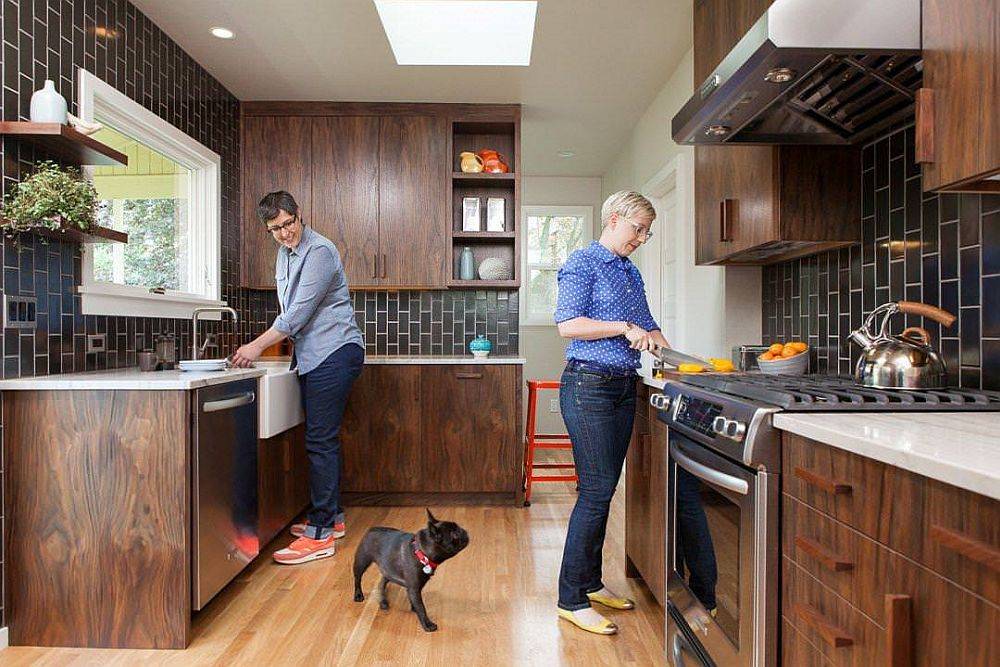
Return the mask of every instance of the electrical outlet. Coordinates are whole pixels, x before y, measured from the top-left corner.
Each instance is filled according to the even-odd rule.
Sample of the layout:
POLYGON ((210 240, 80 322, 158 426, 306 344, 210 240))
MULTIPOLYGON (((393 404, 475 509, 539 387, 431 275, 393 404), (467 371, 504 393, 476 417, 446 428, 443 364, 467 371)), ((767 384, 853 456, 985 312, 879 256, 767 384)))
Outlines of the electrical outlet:
POLYGON ((36 310, 37 302, 35 297, 20 296, 7 294, 5 296, 4 313, 4 327, 15 329, 35 329, 37 316, 36 310))
POLYGON ((559 413, 559 399, 550 399, 550 413, 559 413))
POLYGON ((106 351, 106 334, 87 335, 86 350, 86 354, 102 352, 106 351))

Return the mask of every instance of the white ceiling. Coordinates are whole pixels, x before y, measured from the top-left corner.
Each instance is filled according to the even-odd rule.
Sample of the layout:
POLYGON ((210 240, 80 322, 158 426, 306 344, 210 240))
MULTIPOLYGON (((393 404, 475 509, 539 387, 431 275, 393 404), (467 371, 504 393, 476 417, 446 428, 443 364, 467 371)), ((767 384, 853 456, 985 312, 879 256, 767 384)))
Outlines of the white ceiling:
MULTIPOLYGON (((692 0, 539 0, 531 65, 527 67, 429 67, 396 65, 372 0, 132 0, 148 16, 241 100, 303 100, 522 103, 522 169, 525 175, 601 176, 621 149, 627 135, 691 45, 692 0), (224 26, 236 32, 235 40, 221 40, 208 34, 212 26, 224 26), (576 156, 567 160, 556 155, 561 149, 574 151, 576 156)), ((469 44, 472 49, 495 47, 490 44, 469 44)), ((669 133, 669 119, 664 118, 663 131, 669 133)))

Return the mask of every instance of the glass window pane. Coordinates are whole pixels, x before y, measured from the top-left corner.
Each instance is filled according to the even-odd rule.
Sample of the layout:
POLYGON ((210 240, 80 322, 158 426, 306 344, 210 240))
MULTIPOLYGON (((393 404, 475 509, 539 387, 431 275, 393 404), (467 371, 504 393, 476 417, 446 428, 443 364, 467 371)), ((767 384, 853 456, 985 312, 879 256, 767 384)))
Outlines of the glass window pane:
POLYGON ((98 244, 93 246, 94 279, 118 284, 192 291, 188 277, 188 217, 190 170, 136 140, 107 126, 92 136, 129 156, 128 167, 101 166, 93 168, 92 177, 101 203, 100 224, 129 233, 128 244, 98 244))
POLYGON ((580 216, 548 216, 528 215, 527 220, 527 243, 528 253, 527 262, 532 263, 550 263, 556 265, 564 264, 570 253, 585 244, 584 233, 584 218, 580 216))
POLYGON ((536 320, 541 319, 551 321, 556 307, 557 297, 557 270, 541 269, 531 269, 529 273, 528 294, 527 304, 529 318, 536 320))

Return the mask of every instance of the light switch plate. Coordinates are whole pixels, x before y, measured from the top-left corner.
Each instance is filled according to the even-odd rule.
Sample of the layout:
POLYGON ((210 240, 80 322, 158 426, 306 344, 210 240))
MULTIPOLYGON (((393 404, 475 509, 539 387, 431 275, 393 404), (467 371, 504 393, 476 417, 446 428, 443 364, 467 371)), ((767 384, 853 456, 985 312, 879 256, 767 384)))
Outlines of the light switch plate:
POLYGON ((559 399, 550 399, 550 413, 559 413, 559 399))
POLYGON ((87 335, 86 354, 102 352, 106 351, 106 334, 87 335))
POLYGON ((37 318, 37 299, 33 297, 5 294, 4 299, 4 307, 3 324, 5 328, 18 329, 35 329, 37 318))

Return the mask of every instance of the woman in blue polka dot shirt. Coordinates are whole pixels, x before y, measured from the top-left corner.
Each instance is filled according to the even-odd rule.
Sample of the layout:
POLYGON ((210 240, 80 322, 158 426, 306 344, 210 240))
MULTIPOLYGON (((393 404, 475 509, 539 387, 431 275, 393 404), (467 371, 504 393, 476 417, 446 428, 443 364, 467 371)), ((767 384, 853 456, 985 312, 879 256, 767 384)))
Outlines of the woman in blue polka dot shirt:
POLYGON ((558 299, 555 319, 561 336, 570 339, 560 395, 561 412, 569 432, 579 484, 579 495, 570 519, 559 578, 558 616, 590 632, 614 635, 618 627, 591 607, 591 601, 616 609, 632 609, 635 603, 608 590, 602 582, 602 552, 610 505, 622 468, 633 427, 637 370, 642 352, 669 346, 649 310, 641 274, 627 257, 652 236, 650 228, 656 213, 651 203, 638 192, 622 191, 609 196, 602 208, 603 229, 599 240, 573 253, 558 274, 558 299))

